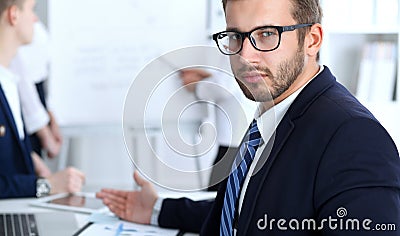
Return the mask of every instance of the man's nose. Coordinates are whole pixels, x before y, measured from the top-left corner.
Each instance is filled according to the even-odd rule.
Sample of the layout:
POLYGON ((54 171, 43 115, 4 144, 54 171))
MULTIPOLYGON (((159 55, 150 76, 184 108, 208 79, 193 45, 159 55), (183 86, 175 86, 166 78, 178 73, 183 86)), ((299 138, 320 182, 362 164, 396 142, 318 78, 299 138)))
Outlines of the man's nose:
POLYGON ((247 63, 251 62, 250 63, 258 61, 258 58, 260 51, 259 51, 252 45, 250 37, 246 37, 243 41, 242 49, 239 53, 239 56, 240 54, 242 60, 246 61, 247 63))

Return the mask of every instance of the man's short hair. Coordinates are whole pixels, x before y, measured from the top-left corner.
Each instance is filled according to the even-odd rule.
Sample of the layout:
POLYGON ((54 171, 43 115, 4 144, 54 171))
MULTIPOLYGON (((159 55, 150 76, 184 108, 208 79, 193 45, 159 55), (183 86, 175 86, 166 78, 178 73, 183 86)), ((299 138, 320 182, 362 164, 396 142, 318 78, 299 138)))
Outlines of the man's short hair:
MULTIPOLYGON (((298 24, 317 23, 321 23, 322 19, 322 10, 320 5, 319 0, 289 0, 292 4, 291 14, 293 18, 296 22, 298 24)), ((304 42, 304 38, 306 34, 309 30, 309 26, 304 28, 298 29, 298 36, 299 46, 303 46, 304 42)), ((226 8, 227 1, 235 1, 233 0, 222 0, 224 11, 226 8)))
POLYGON ((23 2, 24 4, 25 0, 0 0, 0 15, 2 15, 5 10, 9 7, 13 5, 17 5, 20 8, 24 7, 23 6, 23 2))

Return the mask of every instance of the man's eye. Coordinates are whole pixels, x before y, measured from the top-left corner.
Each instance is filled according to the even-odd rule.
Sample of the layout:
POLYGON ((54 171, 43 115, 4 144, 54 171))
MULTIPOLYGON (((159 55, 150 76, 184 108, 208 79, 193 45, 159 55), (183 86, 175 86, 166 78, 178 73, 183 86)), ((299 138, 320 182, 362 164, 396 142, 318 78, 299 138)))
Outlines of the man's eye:
POLYGON ((259 36, 259 37, 263 38, 262 37, 266 38, 264 37, 269 37, 274 35, 274 32, 270 31, 264 31, 260 33, 259 36))
POLYGON ((238 35, 234 34, 236 35, 231 35, 230 38, 230 40, 239 40, 240 39, 240 35, 238 35))

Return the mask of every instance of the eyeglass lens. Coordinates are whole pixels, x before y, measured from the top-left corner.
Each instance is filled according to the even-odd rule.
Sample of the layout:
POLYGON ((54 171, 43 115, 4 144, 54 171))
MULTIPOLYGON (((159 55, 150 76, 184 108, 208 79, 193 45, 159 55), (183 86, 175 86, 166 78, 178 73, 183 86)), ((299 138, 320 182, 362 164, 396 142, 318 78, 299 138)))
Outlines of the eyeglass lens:
MULTIPOLYGON (((250 36, 250 40, 254 47, 260 50, 271 50, 277 47, 279 43, 279 33, 276 28, 268 27, 264 27, 266 28, 261 28, 251 32, 250 36)), ((229 54, 234 54, 240 51, 241 49, 244 38, 243 39, 243 34, 237 32, 231 31, 221 33, 217 39, 218 40, 218 44, 220 48, 224 53, 229 54)))

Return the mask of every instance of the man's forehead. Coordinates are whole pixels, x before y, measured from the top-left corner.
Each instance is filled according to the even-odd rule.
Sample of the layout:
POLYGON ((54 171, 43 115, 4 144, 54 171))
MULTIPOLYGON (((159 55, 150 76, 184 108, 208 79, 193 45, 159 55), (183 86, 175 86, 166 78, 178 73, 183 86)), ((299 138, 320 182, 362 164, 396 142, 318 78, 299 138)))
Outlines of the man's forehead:
POLYGON ((291 24, 295 22, 291 14, 292 5, 290 0, 232 0, 228 1, 225 9, 227 28, 235 28, 241 30, 250 30, 258 26, 273 25, 286 25, 291 24))

